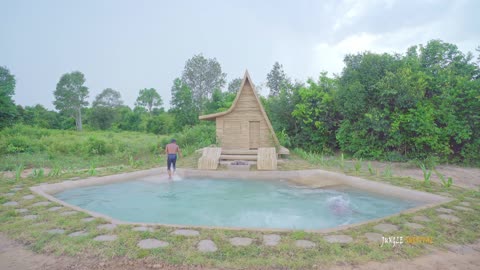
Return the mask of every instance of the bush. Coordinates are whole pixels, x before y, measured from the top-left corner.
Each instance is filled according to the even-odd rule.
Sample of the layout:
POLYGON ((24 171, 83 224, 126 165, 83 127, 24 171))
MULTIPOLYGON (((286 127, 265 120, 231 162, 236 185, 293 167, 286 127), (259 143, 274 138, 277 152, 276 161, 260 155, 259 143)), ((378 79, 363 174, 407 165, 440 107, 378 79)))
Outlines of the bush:
POLYGON ((89 137, 84 147, 85 147, 87 153, 91 155, 103 155, 108 153, 111 152, 111 147, 107 147, 107 142, 101 139, 99 139, 95 137, 89 137))

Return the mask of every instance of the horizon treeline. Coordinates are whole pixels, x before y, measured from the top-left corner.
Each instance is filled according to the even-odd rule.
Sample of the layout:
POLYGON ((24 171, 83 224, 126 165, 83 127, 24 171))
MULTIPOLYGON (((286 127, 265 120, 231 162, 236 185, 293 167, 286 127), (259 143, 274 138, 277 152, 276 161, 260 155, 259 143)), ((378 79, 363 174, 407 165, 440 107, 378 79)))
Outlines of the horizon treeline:
MULTIPOLYGON (((266 78, 269 95, 261 98, 271 122, 283 146, 321 153, 330 154, 340 151, 358 158, 398 161, 417 159, 434 158, 441 162, 447 161, 480 166, 480 56, 461 52, 456 45, 437 40, 431 40, 425 45, 411 46, 404 54, 397 54, 364 52, 346 55, 344 59, 345 66, 340 74, 331 76, 324 72, 317 78, 303 82, 295 81, 286 74, 282 65, 276 62, 266 78)), ((51 129, 123 130, 167 134, 199 124, 198 115, 222 111, 229 108, 241 83, 241 78, 236 78, 227 84, 219 62, 215 58, 209 59, 200 54, 186 61, 184 71, 172 82, 170 110, 164 111, 163 100, 155 88, 140 89, 134 108, 124 105, 119 91, 108 88, 97 95, 91 105, 86 100, 88 93, 84 75, 79 71, 64 74, 60 79, 54 92, 56 112, 39 105, 23 107, 15 104, 11 98, 14 94, 15 78, 6 67, 0 67, 0 130, 17 123, 51 129)))

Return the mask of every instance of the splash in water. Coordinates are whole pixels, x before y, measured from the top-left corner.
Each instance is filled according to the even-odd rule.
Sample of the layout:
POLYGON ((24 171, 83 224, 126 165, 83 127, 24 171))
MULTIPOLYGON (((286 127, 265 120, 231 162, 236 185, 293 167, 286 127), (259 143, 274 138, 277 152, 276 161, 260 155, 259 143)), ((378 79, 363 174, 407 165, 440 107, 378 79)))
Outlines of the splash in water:
POLYGON ((350 200, 346 197, 342 195, 337 195, 339 196, 334 196, 327 199, 327 204, 331 211, 337 215, 342 215, 351 214, 353 211, 350 204, 350 200))

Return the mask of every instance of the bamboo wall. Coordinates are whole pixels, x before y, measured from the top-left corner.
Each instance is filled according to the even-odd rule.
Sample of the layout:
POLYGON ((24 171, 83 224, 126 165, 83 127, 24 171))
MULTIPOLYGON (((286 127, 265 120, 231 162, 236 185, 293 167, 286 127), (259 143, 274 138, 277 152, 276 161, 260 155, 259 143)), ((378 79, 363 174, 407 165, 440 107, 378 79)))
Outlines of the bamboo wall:
POLYGON ((259 105, 254 95, 253 90, 248 80, 246 80, 240 96, 236 104, 231 113, 221 116, 216 118, 216 134, 221 146, 226 149, 250 149, 250 121, 259 121, 259 132, 258 147, 274 147, 271 133, 263 116, 259 105))

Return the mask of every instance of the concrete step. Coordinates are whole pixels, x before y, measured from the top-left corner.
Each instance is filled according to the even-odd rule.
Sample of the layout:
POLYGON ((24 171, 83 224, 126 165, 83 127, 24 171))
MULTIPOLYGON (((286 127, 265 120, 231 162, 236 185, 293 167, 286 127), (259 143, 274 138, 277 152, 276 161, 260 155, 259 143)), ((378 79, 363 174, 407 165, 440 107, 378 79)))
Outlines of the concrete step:
POLYGON ((222 149, 221 155, 257 155, 258 151, 258 150, 240 149, 222 149))
POLYGON ((222 155, 224 154, 220 155, 220 160, 252 160, 256 161, 257 159, 257 155, 222 155))

